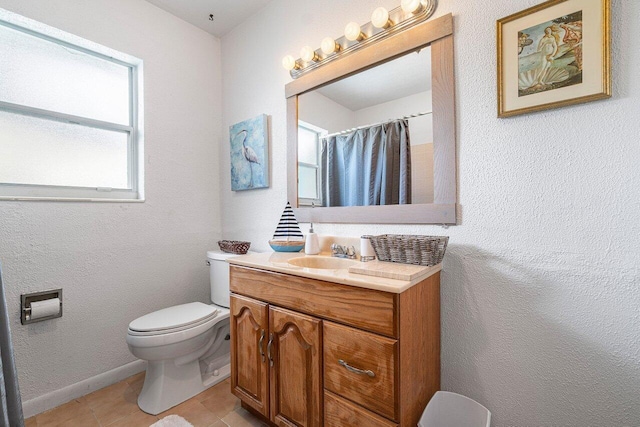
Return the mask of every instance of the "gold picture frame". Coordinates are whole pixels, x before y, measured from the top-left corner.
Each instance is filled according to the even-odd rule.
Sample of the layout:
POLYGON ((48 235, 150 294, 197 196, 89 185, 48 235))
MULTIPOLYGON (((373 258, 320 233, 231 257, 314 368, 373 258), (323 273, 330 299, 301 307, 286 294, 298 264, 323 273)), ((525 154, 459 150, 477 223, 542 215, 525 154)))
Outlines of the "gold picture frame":
POLYGON ((603 99, 611 97, 610 24, 610 0, 550 0, 543 3, 501 19, 497 23, 498 117, 507 117, 603 99))

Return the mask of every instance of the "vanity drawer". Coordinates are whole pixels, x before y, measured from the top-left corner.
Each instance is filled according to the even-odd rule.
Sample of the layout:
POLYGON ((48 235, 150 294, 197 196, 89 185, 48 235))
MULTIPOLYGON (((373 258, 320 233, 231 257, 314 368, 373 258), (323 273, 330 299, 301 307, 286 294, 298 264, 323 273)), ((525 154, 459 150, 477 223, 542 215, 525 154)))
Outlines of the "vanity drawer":
POLYGON ((232 265, 230 269, 230 291, 286 308, 314 316, 335 321, 391 337, 397 337, 397 294, 317 280, 232 265))
POLYGON ((324 422, 326 427, 352 427, 356 426, 377 427, 396 427, 399 425, 392 422, 336 395, 325 390, 324 397, 324 422))
POLYGON ((397 420, 396 377, 396 368, 398 347, 397 341, 370 333, 361 331, 348 327, 331 323, 325 321, 323 330, 324 348, 324 385, 326 389, 361 405, 370 410, 393 420, 397 420))

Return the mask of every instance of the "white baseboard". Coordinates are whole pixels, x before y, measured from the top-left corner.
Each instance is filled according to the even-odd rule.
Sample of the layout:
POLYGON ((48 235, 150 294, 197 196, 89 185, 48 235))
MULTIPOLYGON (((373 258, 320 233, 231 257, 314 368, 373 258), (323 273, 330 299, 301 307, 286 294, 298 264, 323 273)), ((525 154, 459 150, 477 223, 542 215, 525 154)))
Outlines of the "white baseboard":
POLYGON ((142 360, 138 360, 130 363, 63 388, 32 399, 23 403, 23 410, 25 419, 61 405, 72 400, 123 380, 146 369, 146 362, 142 360))

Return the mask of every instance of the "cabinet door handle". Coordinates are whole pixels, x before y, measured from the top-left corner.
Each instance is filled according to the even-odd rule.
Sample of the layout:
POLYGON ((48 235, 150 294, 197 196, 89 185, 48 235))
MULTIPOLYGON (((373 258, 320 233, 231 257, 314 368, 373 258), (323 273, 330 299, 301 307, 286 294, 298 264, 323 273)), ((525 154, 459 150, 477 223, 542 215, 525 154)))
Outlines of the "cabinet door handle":
POLYGON ((270 335, 269 341, 267 346, 267 350, 268 356, 270 362, 270 366, 273 367, 274 363, 272 355, 272 351, 273 337, 274 337, 272 332, 270 335))
POLYGON ((348 363, 341 359, 337 362, 344 367, 350 372, 355 373, 361 375, 366 375, 372 378, 375 377, 375 373, 373 371, 369 370, 365 370, 359 369, 349 365, 348 363))
POLYGON ((263 348, 263 344, 265 336, 265 330, 263 329, 262 328, 261 335, 259 342, 259 349, 263 364, 265 361, 265 354, 263 348))

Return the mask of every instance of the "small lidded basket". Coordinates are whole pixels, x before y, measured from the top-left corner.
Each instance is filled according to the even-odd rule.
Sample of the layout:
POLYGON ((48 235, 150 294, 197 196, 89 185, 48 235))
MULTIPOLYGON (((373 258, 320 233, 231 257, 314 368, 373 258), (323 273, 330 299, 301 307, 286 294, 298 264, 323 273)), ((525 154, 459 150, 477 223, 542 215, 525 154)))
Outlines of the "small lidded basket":
POLYGON ((403 235, 394 235, 388 234, 386 235, 371 236, 371 243, 379 261, 393 262, 426 266, 433 266, 441 263, 445 253, 449 237, 445 236, 403 235))
POLYGON ((220 240, 222 241, 218 241, 218 245, 223 252, 231 253, 241 255, 247 253, 250 247, 251 243, 246 241, 220 240))

